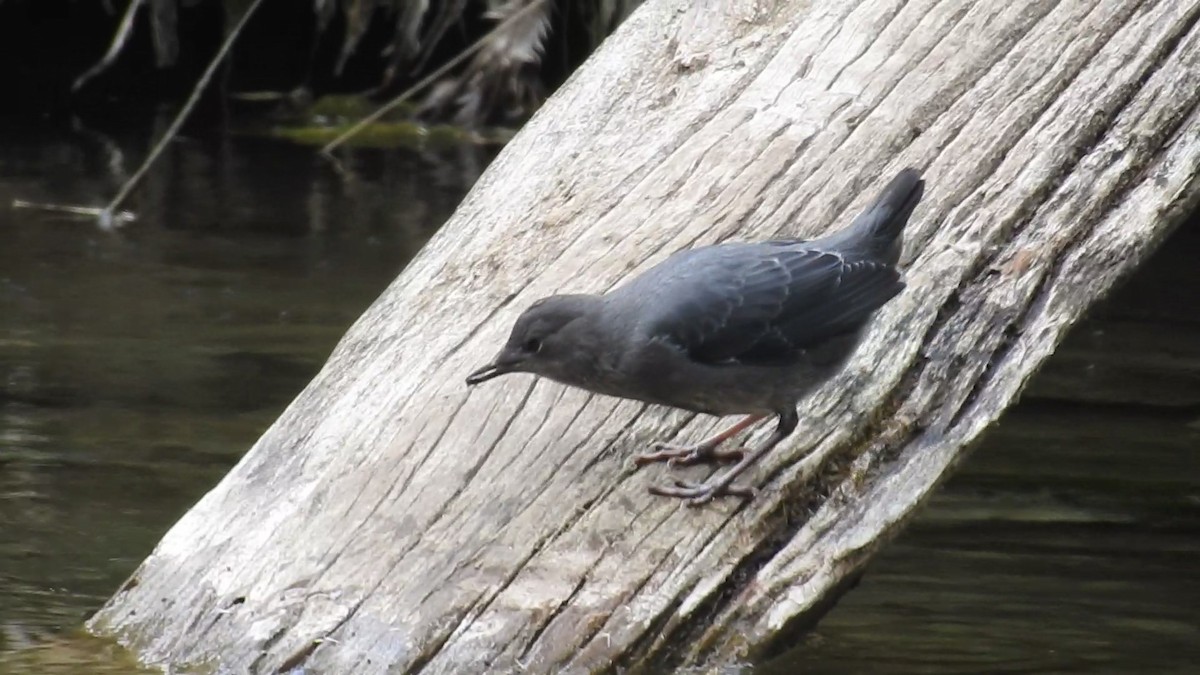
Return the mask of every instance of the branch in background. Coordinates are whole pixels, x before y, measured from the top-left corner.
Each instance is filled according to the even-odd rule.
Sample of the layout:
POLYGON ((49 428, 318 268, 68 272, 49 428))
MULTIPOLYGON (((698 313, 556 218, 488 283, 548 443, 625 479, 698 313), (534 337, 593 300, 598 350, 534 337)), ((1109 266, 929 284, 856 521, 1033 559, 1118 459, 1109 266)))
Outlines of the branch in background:
POLYGON ((155 51, 157 67, 161 69, 174 65, 178 57, 179 49, 178 26, 178 13, 177 0, 151 0, 150 9, 151 30, 155 51))
MULTIPOLYGON (((583 21, 589 47, 595 48, 642 0, 596 0, 552 3, 535 0, 486 0, 484 18, 507 26, 462 72, 436 84, 420 104, 421 115, 469 127, 519 122, 540 105, 545 95, 542 71, 546 39, 551 31, 552 7, 561 9, 561 24, 569 23, 568 13, 583 21), (532 4, 541 7, 537 15, 522 14, 525 19, 510 24, 505 21, 532 4)), ((333 71, 340 77, 351 58, 363 48, 363 39, 376 24, 391 23, 391 38, 379 55, 384 59, 384 71, 372 94, 389 90, 395 82, 423 74, 450 27, 463 20, 473 4, 465 0, 310 0, 317 33, 322 35, 339 15, 345 23, 333 71)), ((129 44, 138 11, 145 7, 157 66, 164 69, 177 63, 180 50, 180 8, 196 0, 130 0, 105 56, 73 82, 72 91, 76 91, 110 68, 129 44)), ((240 6, 249 6, 251 0, 224 0, 227 19, 244 13, 240 6)), ((227 23, 226 34, 233 32, 233 22, 227 23)))
POLYGON ((445 0, 440 13, 435 17, 434 22, 424 37, 424 52, 420 60, 413 69, 414 72, 419 72, 424 69, 428 61, 432 56, 434 49, 444 35, 447 29, 456 21, 460 21, 466 12, 467 0, 445 0))
POLYGON ((132 33, 132 28, 137 11, 147 0, 131 0, 113 38, 108 50, 100 60, 76 79, 72 86, 72 92, 77 92, 85 84, 93 78, 108 69, 120 53, 132 33))
POLYGON ((379 0, 349 0, 342 5, 344 18, 346 25, 342 48, 334 69, 336 75, 341 75, 347 62, 356 50, 361 40, 371 25, 379 0))
POLYGON ((502 122, 514 122, 526 117, 541 104, 545 94, 539 72, 546 38, 550 31, 550 3, 543 3, 538 12, 526 12, 535 3, 524 0, 492 0, 484 18, 500 21, 494 35, 461 74, 435 87, 422 103, 419 114, 443 119, 452 118, 456 124, 468 127, 490 122, 499 114, 502 122))
POLYGON ((218 67, 230 50, 234 42, 263 0, 253 0, 236 25, 230 32, 193 89, 188 99, 166 131, 135 173, 122 187, 118 193, 99 215, 101 227, 112 227, 112 212, 121 204, 165 148, 168 143, 172 141, 201 96, 218 67))
POLYGON ((136 220, 136 215, 128 211, 112 212, 107 209, 59 204, 32 202, 20 199, 13 199, 12 208, 20 208, 100 218, 102 229, 111 230, 124 224, 136 220))
POLYGON ((401 11, 397 14, 393 40, 382 53, 389 58, 379 88, 385 88, 395 79, 402 65, 409 63, 421 53, 420 27, 424 16, 429 10, 429 0, 413 0, 405 3, 401 11))
MULTIPOLYGON (((191 94, 170 125, 134 174, 124 183, 116 196, 103 208, 33 203, 22 200, 14 200, 13 207, 34 208, 75 214, 96 216, 102 229, 111 230, 135 218, 132 213, 115 211, 143 177, 168 144, 174 139, 185 120, 195 106, 220 64, 227 55, 236 39, 263 0, 253 0, 224 41, 193 89, 191 94)), ((145 0, 133 0, 109 54, 115 55, 128 37, 127 25, 132 23, 132 16, 136 5, 140 5, 145 0)), ((106 61, 102 61, 103 68, 112 60, 106 55, 106 61)), ((155 0, 165 2, 172 0, 155 0)))
MULTIPOLYGON (((547 40, 551 32, 552 7, 557 7, 560 13, 557 24, 565 36, 573 33, 574 22, 580 22, 587 38, 587 51, 593 51, 642 0, 591 0, 583 3, 567 2, 547 3, 538 14, 523 14, 523 19, 512 23, 484 48, 461 73, 436 84, 421 103, 418 115, 426 118, 451 121, 459 126, 502 125, 519 124, 540 106, 546 95, 542 73, 547 40)), ((485 18, 502 22, 529 5, 528 0, 489 0, 485 18)), ((427 55, 435 45, 428 42, 422 47, 427 55)), ((382 86, 386 85, 393 73, 389 73, 382 86)))
POLYGON ((155 53, 157 67, 166 68, 175 64, 179 53, 177 0, 130 0, 108 50, 100 60, 76 79, 71 88, 72 92, 77 92, 90 80, 110 68, 125 47, 132 33, 134 21, 138 10, 149 2, 150 8, 150 24, 155 53))
POLYGON ((507 18, 461 53, 365 118, 355 124, 324 146, 319 152, 332 159, 331 151, 336 148, 370 124, 377 121, 394 108, 407 101, 417 92, 435 82, 448 71, 487 46, 491 40, 505 31, 512 25, 528 16, 546 4, 547 0, 531 0, 529 4, 507 18))
POLYGON ((317 33, 319 34, 324 32, 335 15, 337 7, 337 0, 314 0, 314 12, 317 22, 317 33))

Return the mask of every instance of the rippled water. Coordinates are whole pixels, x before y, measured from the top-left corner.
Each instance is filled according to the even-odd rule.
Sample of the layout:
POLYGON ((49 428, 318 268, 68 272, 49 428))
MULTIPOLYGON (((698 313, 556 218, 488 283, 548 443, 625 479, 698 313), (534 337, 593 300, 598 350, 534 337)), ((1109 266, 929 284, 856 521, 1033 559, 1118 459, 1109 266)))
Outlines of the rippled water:
MULTIPOLYGON (((80 623, 121 583, 167 528, 235 462, 317 369, 342 333, 451 211, 490 158, 488 151, 354 151, 340 175, 301 148, 253 139, 177 142, 132 205, 141 219, 118 233, 104 233, 87 221, 7 207, 13 199, 101 205, 139 158, 145 139, 110 139, 91 131, 7 130, 0 156, 0 599, 0 673, 133 673, 132 663, 106 643, 81 635, 80 623)), ((1118 312, 1116 319, 1081 329, 1041 386, 1042 396, 1017 409, 835 610, 791 652, 759 667, 760 673, 963 672, 1187 672, 1200 658, 1200 424, 1200 360, 1184 328, 1150 328, 1173 336, 1128 370, 1112 373, 1114 354, 1137 352, 1112 336, 1146 345, 1142 319, 1118 312), (1082 386, 1099 392, 1136 381, 1134 401, 1163 395, 1155 406, 1063 403, 1082 386)))
POLYGON ((108 658, 103 644, 73 638, 84 616, 98 607, 144 557, 168 526, 220 478, 312 376, 350 323, 368 306, 454 208, 491 157, 492 151, 470 148, 442 152, 354 150, 339 174, 314 157, 311 149, 250 139, 215 142, 180 140, 162 160, 133 205, 140 220, 113 234, 98 230, 93 222, 51 213, 8 208, 14 198, 37 202, 102 205, 134 165, 146 143, 82 133, 44 131, 6 136, 0 156, 0 490, 0 672, 91 672, 108 658), (97 648, 100 661, 87 661, 97 648))

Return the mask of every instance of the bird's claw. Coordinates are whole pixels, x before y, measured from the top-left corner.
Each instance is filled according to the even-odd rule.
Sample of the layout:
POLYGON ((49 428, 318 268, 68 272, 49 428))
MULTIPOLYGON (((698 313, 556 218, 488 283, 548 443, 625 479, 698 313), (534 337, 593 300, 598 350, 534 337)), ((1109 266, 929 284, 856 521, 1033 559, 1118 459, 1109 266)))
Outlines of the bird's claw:
POLYGON ((735 462, 740 461, 745 455, 745 449, 722 450, 706 444, 688 445, 675 445, 662 442, 656 442, 651 447, 655 452, 638 454, 634 458, 635 465, 639 467, 652 463, 665 461, 670 467, 690 466, 700 464, 735 462))
POLYGON ((756 496, 757 490, 751 487, 728 484, 724 484, 720 482, 702 483, 680 480, 675 480, 673 486, 662 486, 652 485, 649 489, 650 493, 654 495, 684 499, 689 507, 696 507, 707 503, 720 496, 731 496, 749 499, 756 496))

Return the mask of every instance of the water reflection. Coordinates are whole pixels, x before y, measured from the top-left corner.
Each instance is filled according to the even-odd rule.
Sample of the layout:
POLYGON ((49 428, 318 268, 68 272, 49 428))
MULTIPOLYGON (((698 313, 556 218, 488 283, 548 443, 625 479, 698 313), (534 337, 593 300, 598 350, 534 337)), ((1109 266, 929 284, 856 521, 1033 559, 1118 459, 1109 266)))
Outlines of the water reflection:
POLYGON ((15 197, 33 202, 103 205, 140 159, 146 139, 114 138, 79 131, 12 134, 0 140, 0 318, 0 652, 0 672, 93 672, 95 667, 75 668, 91 648, 67 635, 114 590, 179 515, 218 480, 317 370, 336 341, 453 210, 492 156, 492 151, 468 147, 445 152, 355 150, 346 156, 341 176, 306 149, 252 138, 184 139, 172 145, 131 203, 140 220, 115 233, 101 232, 91 221, 9 207, 15 197))

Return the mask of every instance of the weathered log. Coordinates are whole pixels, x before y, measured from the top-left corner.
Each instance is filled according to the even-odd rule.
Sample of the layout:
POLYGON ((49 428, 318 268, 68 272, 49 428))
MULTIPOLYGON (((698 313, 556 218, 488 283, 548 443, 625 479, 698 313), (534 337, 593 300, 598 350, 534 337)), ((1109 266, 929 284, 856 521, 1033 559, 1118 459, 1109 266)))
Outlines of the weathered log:
POLYGON ((518 135, 425 250, 347 334, 321 372, 231 473, 169 532, 151 556, 90 624, 94 631, 116 636, 152 664, 215 664, 234 672, 480 672, 583 672, 722 661, 768 653, 818 617, 1010 403, 1086 308, 1149 252, 1196 202, 1200 157, 1200 2, 1118 0, 993 3, 816 0, 812 2, 648 0, 518 135), (657 438, 694 439, 716 427, 714 420, 586 394, 520 376, 468 393, 464 373, 494 353, 517 311, 552 291, 600 291, 680 248, 726 239, 813 234, 846 221, 902 165, 922 166, 930 187, 906 235, 908 290, 886 307, 848 369, 800 406, 803 427, 751 476, 765 489, 753 502, 726 500, 697 511, 645 493, 664 469, 633 470, 627 457, 657 438))

